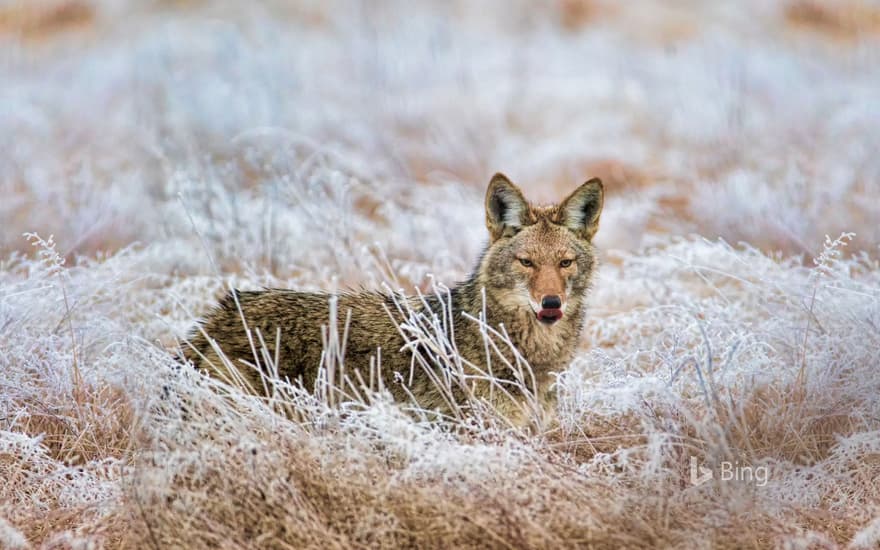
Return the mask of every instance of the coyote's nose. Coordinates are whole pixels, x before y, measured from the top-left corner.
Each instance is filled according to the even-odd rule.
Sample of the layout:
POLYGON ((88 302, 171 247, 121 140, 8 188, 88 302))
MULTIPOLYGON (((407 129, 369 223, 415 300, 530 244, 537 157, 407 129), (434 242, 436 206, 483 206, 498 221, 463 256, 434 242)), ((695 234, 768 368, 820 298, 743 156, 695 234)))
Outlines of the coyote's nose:
POLYGON ((545 295, 541 301, 541 309, 536 314, 539 321, 549 325, 554 323, 563 317, 562 308, 562 301, 560 297, 556 295, 545 295))

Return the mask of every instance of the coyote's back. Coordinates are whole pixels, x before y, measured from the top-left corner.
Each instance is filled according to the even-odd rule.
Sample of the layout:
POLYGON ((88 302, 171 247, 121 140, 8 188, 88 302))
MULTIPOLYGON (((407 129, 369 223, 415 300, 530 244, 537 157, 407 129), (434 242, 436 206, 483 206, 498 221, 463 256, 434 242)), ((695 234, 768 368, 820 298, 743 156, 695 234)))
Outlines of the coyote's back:
POLYGON ((545 407, 553 401, 550 386, 552 373, 565 369, 573 357, 584 321, 585 298, 596 263, 591 241, 597 230, 603 202, 603 186, 598 179, 589 180, 558 205, 532 206, 506 177, 497 173, 489 184, 485 204, 490 241, 469 278, 450 290, 448 296, 432 296, 423 301, 372 292, 326 294, 277 289, 230 292, 194 331, 184 352, 186 358, 213 375, 246 381, 255 393, 264 388, 260 373, 273 363, 279 375, 314 389, 321 364, 331 307, 335 301, 338 334, 345 334, 343 365, 350 381, 380 383, 398 400, 415 399, 420 407, 447 413, 460 406, 466 395, 489 400, 506 415, 522 419, 524 389, 537 396, 545 407), (427 321, 436 315, 441 321, 442 339, 449 343, 462 361, 449 360, 448 349, 438 349, 438 343, 402 335, 401 325, 413 320, 413 313, 427 321), (482 317, 488 327, 506 335, 516 349, 486 342, 487 330, 473 319, 482 317))
MULTIPOLYGON (((396 352, 405 344, 396 324, 402 318, 392 297, 374 292, 328 294, 303 292, 281 289, 268 289, 261 291, 234 291, 227 294, 194 333, 185 352, 186 357, 212 374, 234 379, 238 376, 255 390, 263 388, 260 371, 277 362, 278 374, 293 381, 300 380, 307 389, 315 387, 326 339, 331 307, 335 306, 339 320, 338 335, 345 333, 345 364, 358 367, 369 366, 369 356, 374 356, 374 376, 380 374, 379 367, 390 375, 393 367, 402 367, 402 355, 396 352), (233 374, 218 354, 218 349, 237 369, 233 374), (381 364, 375 364, 383 350, 386 354, 381 354, 381 364)), ((394 381, 385 376, 383 382, 394 381)))

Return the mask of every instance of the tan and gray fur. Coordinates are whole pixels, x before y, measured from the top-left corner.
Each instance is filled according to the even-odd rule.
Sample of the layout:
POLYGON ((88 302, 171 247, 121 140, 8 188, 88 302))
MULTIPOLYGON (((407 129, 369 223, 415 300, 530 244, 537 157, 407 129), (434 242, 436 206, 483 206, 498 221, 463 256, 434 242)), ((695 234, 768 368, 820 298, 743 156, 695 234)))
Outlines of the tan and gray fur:
MULTIPOLYGON (((584 183, 558 205, 536 206, 528 203, 519 188, 501 173, 490 180, 485 199, 485 212, 489 241, 470 277, 450 290, 453 326, 450 336, 465 362, 485 372, 487 368, 486 345, 478 323, 466 316, 480 317, 481 311, 492 328, 503 327, 513 344, 532 369, 537 388, 531 388, 545 407, 552 403, 552 373, 564 370, 573 357, 584 321, 586 295, 596 263, 592 240, 598 228, 604 197, 602 182, 595 178, 584 183), (560 307, 551 310, 562 318, 539 320, 543 298, 559 296, 560 307)), ((253 388, 263 388, 259 373, 251 365, 255 364, 252 342, 258 347, 257 330, 264 340, 271 357, 278 353, 278 374, 314 389, 322 356, 322 325, 327 325, 331 294, 268 288, 261 291, 236 291, 228 294, 193 333, 183 353, 195 366, 229 378, 210 337, 253 388), (246 320, 251 338, 243 326, 242 317, 246 320)), ((413 361, 412 353, 422 353, 422 347, 408 347, 398 327, 404 319, 391 295, 378 292, 345 292, 336 294, 339 334, 343 334, 343 324, 349 319, 344 360, 346 374, 359 369, 362 380, 368 380, 371 360, 381 348, 381 379, 397 401, 415 398, 422 409, 451 413, 448 401, 429 375, 413 361)), ((481 399, 490 399, 499 412, 513 418, 522 417, 522 406, 477 377, 468 381, 469 393, 481 399)), ((496 354, 490 350, 492 373, 496 378, 512 380, 516 377, 496 354)), ((439 297, 425 298, 432 312, 442 316, 439 297)), ((501 345, 497 349, 512 363, 516 363, 508 347, 501 345)), ((409 303, 418 310, 427 309, 423 302, 410 298, 409 303)), ((452 391, 457 400, 466 394, 460 387, 452 391)), ((426 358, 426 363, 439 370, 444 366, 426 358)))

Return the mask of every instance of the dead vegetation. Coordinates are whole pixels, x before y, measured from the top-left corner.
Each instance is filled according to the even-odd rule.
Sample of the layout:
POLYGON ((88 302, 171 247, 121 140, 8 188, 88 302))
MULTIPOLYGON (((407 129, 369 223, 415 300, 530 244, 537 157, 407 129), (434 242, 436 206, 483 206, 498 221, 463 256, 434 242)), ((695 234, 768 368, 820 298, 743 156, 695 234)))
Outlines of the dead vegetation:
POLYGON ((0 30, 20 51, 0 60, 0 150, 0 517, 0 548, 394 548, 874 548, 880 540, 880 383, 876 377, 880 335, 880 279, 875 108, 878 83, 873 59, 840 35, 872 40, 869 5, 793 3, 680 10, 646 1, 630 12, 597 2, 517 3, 388 4, 367 13, 342 2, 251 6, 219 1, 158 3, 78 42, 76 36, 126 2, 7 2, 0 7, 0 30), (489 173, 504 169, 533 196, 551 199, 591 176, 605 178, 609 194, 598 239, 603 258, 578 356, 558 380, 558 422, 531 432, 513 431, 491 408, 435 423, 390 404, 386 396, 349 385, 344 396, 273 380, 274 399, 260 400, 181 366, 172 355, 179 339, 228 287, 330 289, 351 286, 433 289, 465 277, 484 242, 482 194, 489 173), (806 27, 827 49, 821 57, 782 36, 787 27, 806 27), (712 469, 713 480, 692 484, 692 466, 712 469), (754 35, 756 25, 781 31, 754 35), (724 465, 740 468, 723 480, 724 465))
POLYGON ((73 0, 68 0, 28 2, 23 0, 14 0, 0 5, 0 32, 17 36, 30 41, 36 41, 52 38, 57 34, 78 30, 84 30, 93 24, 96 15, 93 6, 88 2, 73 0))
POLYGON ((794 26, 805 30, 823 34, 835 39, 846 40, 853 40, 877 35, 880 30, 880 8, 873 3, 859 0, 853 1, 842 1, 822 2, 810 0, 801 0, 787 4, 785 10, 785 19, 794 26))

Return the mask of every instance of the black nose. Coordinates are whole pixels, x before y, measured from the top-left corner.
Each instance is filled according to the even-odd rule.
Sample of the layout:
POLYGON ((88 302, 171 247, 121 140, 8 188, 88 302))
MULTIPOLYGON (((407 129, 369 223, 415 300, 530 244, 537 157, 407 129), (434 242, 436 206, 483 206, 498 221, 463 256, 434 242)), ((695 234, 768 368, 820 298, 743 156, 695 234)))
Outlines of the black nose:
POLYGON ((542 298, 541 306, 545 309, 560 309, 562 304, 560 297, 555 295, 549 295, 542 298))

